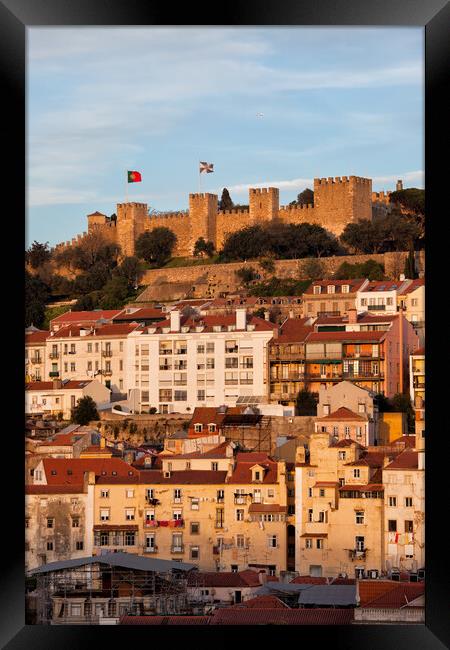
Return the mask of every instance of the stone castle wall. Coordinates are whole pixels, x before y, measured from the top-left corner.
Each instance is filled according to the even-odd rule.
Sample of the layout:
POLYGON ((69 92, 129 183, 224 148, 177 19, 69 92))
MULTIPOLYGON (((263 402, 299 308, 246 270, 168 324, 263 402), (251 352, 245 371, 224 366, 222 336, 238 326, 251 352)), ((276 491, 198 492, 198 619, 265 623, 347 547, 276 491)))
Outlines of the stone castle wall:
MULTIPOLYGON (((171 229, 177 235, 177 244, 174 252, 175 256, 191 256, 196 240, 201 237, 213 242, 217 250, 221 249, 228 235, 250 225, 267 223, 277 219, 285 223, 317 223, 338 237, 347 224, 362 219, 372 219, 372 208, 374 200, 379 204, 387 204, 384 193, 372 193, 372 179, 353 176, 344 177, 314 178, 314 205, 300 206, 279 206, 279 188, 249 188, 249 210, 218 211, 218 196, 210 193, 195 193, 189 195, 189 209, 187 213, 182 212, 174 214, 148 215, 148 204, 132 202, 117 204, 117 221, 97 212, 88 216, 88 232, 100 232, 107 240, 120 244, 123 256, 135 255, 135 241, 142 233, 163 226, 171 229)), ((80 236, 71 242, 79 243, 80 236)))

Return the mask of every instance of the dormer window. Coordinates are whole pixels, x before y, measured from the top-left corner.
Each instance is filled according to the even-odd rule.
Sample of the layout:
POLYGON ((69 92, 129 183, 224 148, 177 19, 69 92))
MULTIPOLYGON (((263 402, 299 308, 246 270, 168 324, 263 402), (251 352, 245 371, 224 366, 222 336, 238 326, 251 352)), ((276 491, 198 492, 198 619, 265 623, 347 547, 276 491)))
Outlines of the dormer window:
POLYGON ((263 479, 264 473, 264 469, 261 465, 256 465, 251 468, 252 476, 252 482, 261 482, 263 479))
POLYGON ((327 292, 330 294, 334 294, 335 292, 335 286, 333 285, 329 285, 327 288, 327 292))
POLYGON ((197 433, 201 433, 203 429, 203 425, 198 423, 194 425, 194 431, 197 433))
POLYGON ((212 423, 213 424, 209 424, 209 432, 215 432, 216 430, 216 424, 212 423))
POLYGON ((316 294, 320 294, 321 292, 321 286, 319 285, 317 285, 313 287, 313 293, 316 294))
POLYGON ((349 293, 349 289, 350 289, 349 285, 342 285, 342 293, 349 293))

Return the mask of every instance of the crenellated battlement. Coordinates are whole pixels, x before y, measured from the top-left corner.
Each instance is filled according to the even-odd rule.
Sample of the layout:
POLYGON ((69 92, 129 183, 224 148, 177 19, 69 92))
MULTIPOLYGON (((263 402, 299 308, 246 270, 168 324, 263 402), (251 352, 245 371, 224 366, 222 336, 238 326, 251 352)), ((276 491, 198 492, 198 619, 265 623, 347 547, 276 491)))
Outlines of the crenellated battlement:
POLYGON ((134 202, 126 202, 124 203, 118 203, 117 206, 118 209, 129 207, 136 208, 143 208, 147 209, 147 205, 146 203, 134 202))
POLYGON ((173 213, 167 213, 155 214, 157 215, 151 214, 149 215, 149 219, 153 222, 159 220, 182 219, 187 219, 189 215, 188 212, 184 212, 180 211, 181 212, 173 213))
POLYGON ((310 210, 314 209, 314 204, 297 204, 295 205, 290 205, 280 206, 280 212, 292 212, 304 210, 310 210))
POLYGON ((249 191, 250 195, 261 195, 274 194, 278 195, 279 193, 279 189, 274 187, 270 187, 266 188, 250 188, 249 191))
POLYGON ((367 185, 371 185, 371 179, 352 175, 350 176, 335 177, 321 178, 314 178, 314 185, 322 186, 327 185, 345 184, 347 183, 354 184, 367 185))
POLYGON ((222 210, 218 210, 218 215, 241 215, 241 216, 245 215, 249 215, 249 208, 243 208, 245 209, 240 209, 222 210))

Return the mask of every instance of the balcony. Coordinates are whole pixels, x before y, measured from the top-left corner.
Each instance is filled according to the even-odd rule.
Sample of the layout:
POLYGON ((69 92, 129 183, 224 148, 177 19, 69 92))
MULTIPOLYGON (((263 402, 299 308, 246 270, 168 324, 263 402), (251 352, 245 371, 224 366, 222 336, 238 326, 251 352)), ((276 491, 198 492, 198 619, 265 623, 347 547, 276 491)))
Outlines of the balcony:
POLYGON ((368 549, 361 550, 355 549, 349 549, 348 554, 349 552, 349 557, 352 561, 357 560, 365 560, 368 549))
POLYGON ((161 349, 160 348, 159 355, 163 356, 172 355, 173 353, 172 349, 161 349))
POLYGON ((341 373, 334 374, 332 373, 308 373, 307 375, 307 379, 310 380, 325 380, 340 381, 341 375, 342 377, 341 373))
POLYGON ((386 309, 386 305, 382 304, 383 305, 368 305, 367 307, 368 311, 385 311, 386 309))
POLYGON ((240 366, 240 368, 245 369, 253 369, 253 363, 241 363, 240 366))
POLYGON ((43 363, 43 359, 39 356, 34 356, 36 357, 31 357, 30 360, 32 364, 38 364, 43 363))
POLYGON ((254 379, 241 379, 240 382, 241 385, 252 385, 254 383, 253 380, 254 379))
POLYGON ((59 353, 57 352, 53 352, 49 354, 49 358, 52 359, 58 359, 59 357, 59 353))
POLYGON ((286 393, 276 392, 270 394, 270 399, 273 400, 277 400, 288 401, 296 400, 298 395, 298 392, 290 392, 286 393))
POLYGON ((324 317, 322 316, 329 317, 338 317, 342 314, 341 313, 340 311, 318 311, 317 314, 318 317, 324 317))
POLYGON ((173 383, 176 386, 187 386, 187 380, 174 380, 173 383))
POLYGON ((304 360, 305 356, 304 352, 279 352, 275 350, 270 350, 269 357, 271 361, 276 360, 287 360, 289 361, 294 360, 298 361, 300 360, 304 360))
POLYGON ((187 369, 187 362, 183 363, 177 364, 175 362, 174 369, 176 371, 186 371, 187 369))
POLYGON ((105 376, 112 376, 112 370, 108 369, 106 369, 102 371, 102 375, 105 376))
POLYGON ((187 348, 179 348, 181 349, 177 349, 173 352, 177 355, 186 355, 187 353, 187 348))
POLYGON ((328 532, 328 528, 329 524, 326 522, 313 521, 315 522, 305 522, 305 534, 325 534, 328 532))
POLYGON ((59 371, 51 371, 50 373, 49 371, 49 376, 51 377, 58 378, 60 374, 59 371))
POLYGON ((223 529, 224 527, 224 522, 222 521, 216 521, 215 524, 215 528, 219 529, 223 529))
POLYGON ((157 520, 145 520, 144 523, 144 528, 157 528, 159 525, 157 520))
POLYGON ((225 353, 228 354, 237 354, 238 352, 238 346, 233 346, 235 347, 226 347, 225 349, 225 353))
POLYGON ((239 382, 238 379, 226 379, 225 381, 225 385, 238 385, 239 382))
POLYGON ((184 553, 184 545, 172 545, 171 548, 171 553, 184 553))
POLYGON ((161 502, 157 499, 149 496, 146 496, 145 499, 146 503, 153 505, 159 505, 160 503, 161 502))
POLYGON ((102 357, 112 357, 113 355, 112 350, 106 349, 108 350, 103 350, 101 354, 102 357))
MULTIPOLYGON (((226 370, 231 370, 238 369, 238 363, 231 364, 226 362, 225 367, 226 370)), ((237 359, 236 360, 237 362, 237 359)))
POLYGON ((160 371, 170 371, 172 370, 172 366, 170 365, 160 365, 159 368, 160 371))
POLYGON ((158 551, 158 547, 157 546, 153 546, 151 547, 144 547, 143 551, 145 552, 143 553, 155 553, 158 551))
POLYGON ((342 373, 342 379, 358 379, 360 380, 369 379, 384 380, 384 373, 380 373, 366 372, 360 371, 357 373, 342 373))

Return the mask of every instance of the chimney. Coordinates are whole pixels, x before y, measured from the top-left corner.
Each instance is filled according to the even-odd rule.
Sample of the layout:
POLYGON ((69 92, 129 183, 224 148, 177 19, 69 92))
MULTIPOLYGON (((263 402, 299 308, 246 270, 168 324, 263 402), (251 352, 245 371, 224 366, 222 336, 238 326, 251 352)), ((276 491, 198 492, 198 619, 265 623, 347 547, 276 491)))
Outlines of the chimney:
POLYGON ((293 310, 289 310, 289 318, 292 319, 294 318, 294 312, 293 310))
POLYGON ((398 179, 396 185, 396 191, 402 191, 403 189, 403 183, 401 179, 398 179))
POLYGON ((354 308, 352 308, 348 310, 348 322, 349 324, 353 324, 357 323, 357 310, 354 308))
POLYGON ((61 379, 53 379, 52 382, 52 386, 53 390, 57 390, 62 388, 62 383, 61 379))
POLYGON ((247 316, 246 312, 246 308, 237 308, 235 314, 236 312, 236 330, 245 330, 246 328, 246 316, 247 316))
POLYGON ((266 321, 269 321, 270 319, 270 312, 267 310, 265 310, 264 313, 264 317, 266 321))
POLYGON ((267 581, 267 575, 265 570, 260 570, 258 574, 260 584, 264 585, 267 581))
POLYGON ((170 328, 172 332, 179 332, 180 330, 180 311, 178 310, 172 310, 170 313, 170 328))
POLYGON ((406 278, 404 273, 401 273, 399 277, 400 282, 401 281, 405 281, 406 278))

